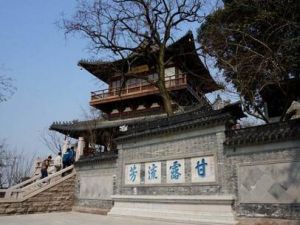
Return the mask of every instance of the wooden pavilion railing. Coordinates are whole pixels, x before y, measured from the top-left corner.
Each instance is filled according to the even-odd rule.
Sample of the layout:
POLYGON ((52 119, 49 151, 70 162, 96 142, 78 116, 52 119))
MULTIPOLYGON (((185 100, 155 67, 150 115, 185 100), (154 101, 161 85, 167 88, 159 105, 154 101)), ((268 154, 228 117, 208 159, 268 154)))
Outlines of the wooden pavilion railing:
MULTIPOLYGON (((158 92, 158 88, 144 80, 140 80, 140 82, 135 84, 127 85, 123 88, 111 88, 103 90, 95 91, 91 92, 91 102, 96 101, 98 102, 102 100, 106 100, 133 95, 143 94, 148 93, 154 93, 158 92)), ((165 81, 165 86, 166 84, 167 89, 177 89, 182 88, 187 86, 187 82, 186 75, 184 74, 179 74, 181 75, 176 75, 168 77, 165 81)))

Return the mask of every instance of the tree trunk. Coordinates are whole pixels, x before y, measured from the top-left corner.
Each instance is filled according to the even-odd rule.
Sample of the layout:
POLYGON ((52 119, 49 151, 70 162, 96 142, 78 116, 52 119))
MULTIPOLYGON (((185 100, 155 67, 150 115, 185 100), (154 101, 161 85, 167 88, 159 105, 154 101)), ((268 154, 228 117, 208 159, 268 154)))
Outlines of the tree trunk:
POLYGON ((168 116, 169 116, 173 114, 173 111, 171 103, 171 98, 167 89, 165 86, 165 85, 164 81, 161 81, 159 85, 159 87, 160 95, 161 95, 164 107, 164 109, 168 116))
POLYGON ((165 80, 165 74, 164 55, 164 50, 162 46, 159 53, 159 55, 157 65, 159 79, 158 82, 158 86, 160 94, 160 95, 162 98, 164 109, 168 116, 172 115, 173 113, 172 105, 171 102, 171 98, 169 93, 166 87, 165 80))

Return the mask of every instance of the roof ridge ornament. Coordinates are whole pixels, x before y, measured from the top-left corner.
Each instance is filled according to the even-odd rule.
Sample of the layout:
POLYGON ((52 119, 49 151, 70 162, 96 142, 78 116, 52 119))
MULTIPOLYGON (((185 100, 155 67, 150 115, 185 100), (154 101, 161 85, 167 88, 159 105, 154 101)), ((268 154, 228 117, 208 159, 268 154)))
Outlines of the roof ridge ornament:
POLYGON ((124 125, 126 124, 119 126, 119 130, 120 132, 124 132, 128 131, 128 125, 124 125))

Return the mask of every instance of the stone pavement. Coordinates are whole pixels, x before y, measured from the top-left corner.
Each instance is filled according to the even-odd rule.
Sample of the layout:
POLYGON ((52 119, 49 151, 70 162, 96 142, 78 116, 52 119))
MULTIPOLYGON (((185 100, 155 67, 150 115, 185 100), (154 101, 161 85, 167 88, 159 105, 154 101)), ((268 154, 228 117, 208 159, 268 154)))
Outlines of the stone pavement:
MULTIPOLYGON (((151 220, 147 220, 124 217, 115 217, 84 213, 72 212, 63 212, 59 213, 50 213, 36 214, 18 215, 4 216, 0 216, 0 225, 186 225, 188 224, 181 223, 151 220)), ((244 218, 238 225, 300 225, 300 221, 279 220, 257 219, 248 219, 244 218)))
POLYGON ((131 218, 126 218, 105 216, 101 215, 91 214, 72 212, 64 212, 60 213, 52 213, 36 214, 18 215, 4 216, 0 216, 0 225, 184 225, 186 224, 179 223, 159 221, 147 220, 131 218))

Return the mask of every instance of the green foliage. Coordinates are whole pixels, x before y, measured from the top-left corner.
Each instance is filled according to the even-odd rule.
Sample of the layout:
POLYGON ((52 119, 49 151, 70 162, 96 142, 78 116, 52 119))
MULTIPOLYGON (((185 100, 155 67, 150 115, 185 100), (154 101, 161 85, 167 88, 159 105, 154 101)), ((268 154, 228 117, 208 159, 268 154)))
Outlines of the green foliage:
POLYGON ((198 31, 198 39, 202 47, 203 52, 215 58, 217 67, 223 71, 227 82, 231 82, 243 98, 247 110, 251 113, 257 114, 265 120, 262 110, 263 106, 260 91, 267 85, 279 85, 282 80, 295 75, 299 76, 300 52, 300 28, 299 24, 300 18, 300 5, 298 0, 275 0, 271 1, 267 0, 228 0, 224 2, 224 7, 217 10, 207 18, 198 31))

